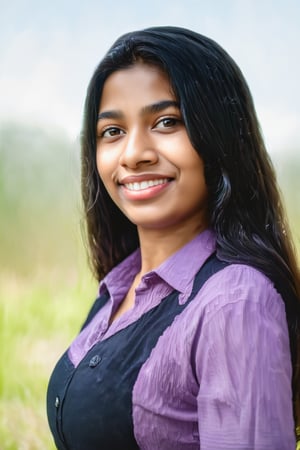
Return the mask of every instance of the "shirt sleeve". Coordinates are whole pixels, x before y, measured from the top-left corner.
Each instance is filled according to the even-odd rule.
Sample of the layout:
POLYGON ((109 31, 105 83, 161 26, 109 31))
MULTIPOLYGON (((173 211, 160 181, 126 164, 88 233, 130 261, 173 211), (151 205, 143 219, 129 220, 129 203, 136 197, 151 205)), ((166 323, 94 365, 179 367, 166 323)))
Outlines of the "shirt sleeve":
POLYGON ((268 279, 261 274, 252 271, 252 275, 245 278, 242 274, 226 283, 221 279, 222 291, 206 309, 208 311, 195 345, 195 370, 199 385, 199 392, 197 397, 200 444, 201 450, 295 450, 296 446, 293 421, 291 380, 292 374, 289 340, 283 301, 268 279))

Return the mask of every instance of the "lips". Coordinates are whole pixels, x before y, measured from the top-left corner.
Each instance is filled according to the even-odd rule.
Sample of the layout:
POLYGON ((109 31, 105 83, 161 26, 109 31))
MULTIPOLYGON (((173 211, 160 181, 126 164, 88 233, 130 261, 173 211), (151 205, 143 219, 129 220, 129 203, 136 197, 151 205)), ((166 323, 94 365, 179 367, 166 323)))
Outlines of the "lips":
POLYGON ((140 182, 134 181, 136 182, 125 183, 123 184, 128 190, 133 191, 139 191, 143 190, 156 186, 168 183, 168 181, 171 179, 167 178, 163 178, 159 179, 156 179, 144 180, 140 182))
POLYGON ((149 200, 161 194, 168 187, 170 183, 175 178, 171 177, 168 177, 164 174, 153 174, 145 174, 133 175, 122 178, 118 183, 122 190, 124 197, 131 201, 149 200))

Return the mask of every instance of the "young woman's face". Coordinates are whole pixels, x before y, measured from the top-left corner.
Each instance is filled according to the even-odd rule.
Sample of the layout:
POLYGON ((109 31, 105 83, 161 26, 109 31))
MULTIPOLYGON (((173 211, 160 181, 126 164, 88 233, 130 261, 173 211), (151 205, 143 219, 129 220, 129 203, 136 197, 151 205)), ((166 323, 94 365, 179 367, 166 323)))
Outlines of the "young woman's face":
POLYGON ((207 227, 207 189, 204 176, 203 162, 190 143, 181 115, 178 103, 172 92, 167 76, 156 67, 140 63, 131 67, 114 72, 105 82, 99 108, 99 116, 97 130, 97 166, 99 174, 111 198, 127 217, 139 227, 158 229, 194 228, 194 231, 201 231, 207 227))

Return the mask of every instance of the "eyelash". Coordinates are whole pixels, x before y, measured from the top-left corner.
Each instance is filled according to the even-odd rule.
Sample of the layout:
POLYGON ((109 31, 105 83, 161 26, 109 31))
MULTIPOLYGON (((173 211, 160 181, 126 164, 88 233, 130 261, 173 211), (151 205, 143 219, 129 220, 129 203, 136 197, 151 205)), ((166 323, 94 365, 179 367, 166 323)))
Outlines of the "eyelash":
MULTIPOLYGON (((180 119, 173 117, 168 117, 168 116, 160 119, 156 122, 153 128, 153 129, 160 128, 171 128, 177 125, 182 122, 180 119), (159 126, 159 125, 164 123, 164 121, 166 126, 159 126)), ((122 129, 116 126, 112 126, 107 128, 102 131, 101 132, 98 137, 101 138, 113 138, 117 136, 121 135, 125 133, 122 129), (105 134, 112 132, 117 132, 117 134, 110 135, 110 134, 106 136, 105 134)))
POLYGON ((166 122, 171 122, 171 125, 162 128, 170 128, 176 125, 181 122, 180 119, 173 117, 165 117, 161 119, 156 123, 154 128, 157 128, 159 124, 166 122))
POLYGON ((112 138, 119 135, 120 134, 115 135, 111 135, 105 136, 105 133, 113 131, 117 131, 121 132, 124 131, 120 128, 113 126, 115 127, 109 127, 105 129, 100 133, 99 137, 102 138, 106 137, 111 138, 112 138))

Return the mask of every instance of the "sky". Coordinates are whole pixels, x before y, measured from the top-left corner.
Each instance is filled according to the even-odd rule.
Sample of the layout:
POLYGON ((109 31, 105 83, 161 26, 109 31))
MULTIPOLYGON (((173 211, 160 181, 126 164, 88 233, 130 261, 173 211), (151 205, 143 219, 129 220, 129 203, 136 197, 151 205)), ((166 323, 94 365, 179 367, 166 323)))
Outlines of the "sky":
POLYGON ((72 0, 24 0, 0 0, 0 122, 13 121, 50 128, 59 127, 74 140, 80 135, 85 95, 88 83, 96 66, 113 42, 125 32, 157 25, 174 25, 192 29, 215 40, 231 54, 243 72, 250 87, 265 140, 270 153, 291 150, 300 150, 300 0, 294 0, 153 0, 149 1, 125 0, 72 0))

